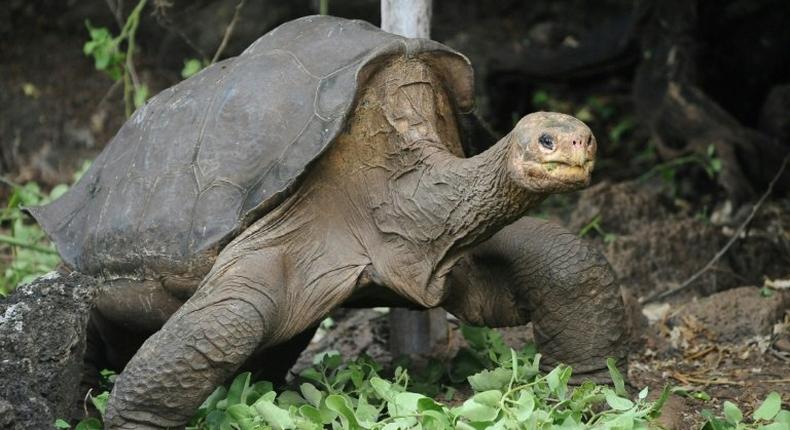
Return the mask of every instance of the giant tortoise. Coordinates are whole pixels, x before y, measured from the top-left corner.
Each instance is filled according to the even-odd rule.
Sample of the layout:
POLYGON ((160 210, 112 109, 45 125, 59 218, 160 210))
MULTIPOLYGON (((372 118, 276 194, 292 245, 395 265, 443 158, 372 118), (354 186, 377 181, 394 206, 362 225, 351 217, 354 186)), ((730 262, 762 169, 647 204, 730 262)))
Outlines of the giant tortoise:
POLYGON ((56 244, 67 268, 100 278, 105 286, 93 318, 90 358, 128 362, 111 393, 106 415, 107 429, 177 428, 183 426, 208 394, 243 365, 265 370, 279 361, 266 352, 311 329, 336 307, 347 305, 442 307, 468 323, 497 327, 534 323, 534 333, 547 367, 563 361, 573 367, 575 374, 594 379, 605 375, 607 356, 625 360, 622 298, 612 271, 603 257, 575 235, 551 223, 523 215, 550 194, 575 190, 589 184, 597 143, 587 125, 568 115, 540 112, 524 116, 504 138, 476 156, 465 152, 463 119, 473 106, 473 72, 466 57, 439 43, 389 34, 365 22, 313 16, 286 23, 264 35, 238 56, 216 64, 153 97, 129 119, 83 177, 68 193, 49 205, 29 210, 56 244))

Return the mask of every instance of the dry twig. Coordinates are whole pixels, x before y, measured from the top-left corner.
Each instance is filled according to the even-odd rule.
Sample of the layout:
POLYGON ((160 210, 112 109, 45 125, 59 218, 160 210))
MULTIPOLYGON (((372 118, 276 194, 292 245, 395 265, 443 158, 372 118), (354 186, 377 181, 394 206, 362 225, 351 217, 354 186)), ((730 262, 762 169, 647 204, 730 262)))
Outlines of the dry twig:
POLYGON ((211 61, 211 65, 217 62, 221 54, 224 50, 232 33, 239 18, 241 9, 242 9, 246 0, 240 0, 235 9, 234 14, 224 33, 223 38, 220 44, 211 61))

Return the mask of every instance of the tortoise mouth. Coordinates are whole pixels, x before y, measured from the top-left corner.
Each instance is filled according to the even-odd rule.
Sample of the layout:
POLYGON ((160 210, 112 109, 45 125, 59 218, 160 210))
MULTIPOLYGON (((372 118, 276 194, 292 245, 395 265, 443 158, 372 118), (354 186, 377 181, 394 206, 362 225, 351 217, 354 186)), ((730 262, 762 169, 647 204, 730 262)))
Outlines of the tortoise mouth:
POLYGON ((548 191, 552 190, 557 191, 567 191, 577 189, 589 185, 591 178, 591 173, 594 166, 594 160, 587 160, 581 164, 571 163, 563 161, 524 161, 520 169, 523 182, 525 186, 538 190, 548 191))
POLYGON ((540 176, 566 183, 589 182, 589 181, 594 164, 593 160, 587 160, 581 164, 564 162, 565 161, 545 161, 541 162, 527 161, 525 166, 532 176, 540 176))
POLYGON ((544 169, 548 176, 566 182, 587 181, 590 177, 593 165, 593 161, 589 160, 581 164, 573 164, 555 161, 539 163, 542 168, 544 169))

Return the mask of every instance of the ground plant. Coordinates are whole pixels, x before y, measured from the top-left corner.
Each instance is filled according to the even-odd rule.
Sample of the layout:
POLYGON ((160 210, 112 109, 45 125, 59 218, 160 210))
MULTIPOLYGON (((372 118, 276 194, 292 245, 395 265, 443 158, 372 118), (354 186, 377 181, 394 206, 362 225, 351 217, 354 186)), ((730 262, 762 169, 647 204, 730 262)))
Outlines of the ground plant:
MULTIPOLYGON (((460 349, 456 357, 447 364, 432 362, 419 372, 398 366, 389 375, 376 361, 365 355, 345 363, 338 352, 328 351, 315 356, 313 366, 303 370, 289 389, 276 391, 269 381, 252 381, 249 372, 238 374, 229 386, 217 388, 204 402, 186 428, 192 430, 377 429, 386 430, 411 429, 457 429, 461 430, 506 429, 661 429, 657 419, 670 392, 667 386, 655 401, 648 401, 647 387, 633 396, 628 394, 623 378, 611 359, 607 363, 611 378, 611 386, 585 381, 578 385, 571 385, 572 369, 562 364, 547 373, 540 371, 541 356, 531 344, 517 351, 506 346, 499 331, 480 327, 462 326, 461 331, 470 347, 460 349)), ((725 401, 721 417, 709 411, 702 412, 706 419, 703 430, 780 430, 790 425, 790 411, 781 409, 781 396, 773 392, 747 421, 738 407, 725 401)), ((89 418, 76 425, 75 430, 102 429, 101 419, 89 418)), ((104 413, 108 392, 89 398, 100 414, 104 413)), ((65 421, 59 419, 60 428, 70 428, 65 421)))
MULTIPOLYGON (((69 189, 69 184, 58 184, 47 193, 35 182, 28 182, 21 185, 0 177, 1 186, 5 186, 11 189, 5 208, 0 211, 0 258, 5 259, 0 277, 0 297, 6 296, 18 285, 29 282, 41 275, 53 270, 61 261, 55 249, 39 226, 24 213, 24 208, 48 203, 65 193, 69 189)), ((91 163, 86 160, 72 177, 75 183, 89 167, 91 163)))

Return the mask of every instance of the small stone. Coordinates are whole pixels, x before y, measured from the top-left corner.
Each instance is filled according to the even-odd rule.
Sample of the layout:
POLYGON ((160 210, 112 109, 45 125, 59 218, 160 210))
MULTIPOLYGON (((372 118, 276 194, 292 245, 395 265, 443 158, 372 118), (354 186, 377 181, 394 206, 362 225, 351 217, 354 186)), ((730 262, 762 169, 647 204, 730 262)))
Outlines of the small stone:
POLYGON ((767 297, 760 294, 760 289, 756 287, 741 287, 720 292, 691 303, 681 310, 670 322, 679 325, 685 316, 692 316, 709 331, 716 336, 718 341, 735 343, 759 336, 766 336, 771 335, 774 323, 780 320, 785 310, 790 304, 790 294, 784 291, 779 291, 767 297))

